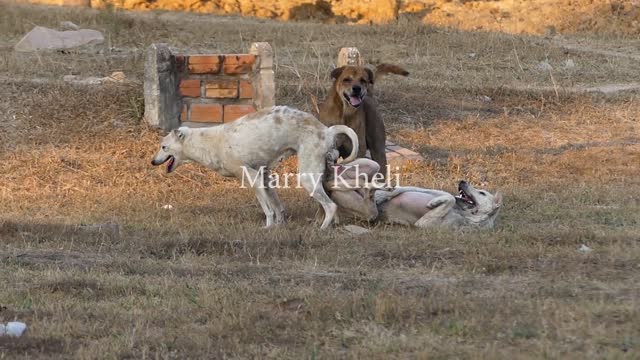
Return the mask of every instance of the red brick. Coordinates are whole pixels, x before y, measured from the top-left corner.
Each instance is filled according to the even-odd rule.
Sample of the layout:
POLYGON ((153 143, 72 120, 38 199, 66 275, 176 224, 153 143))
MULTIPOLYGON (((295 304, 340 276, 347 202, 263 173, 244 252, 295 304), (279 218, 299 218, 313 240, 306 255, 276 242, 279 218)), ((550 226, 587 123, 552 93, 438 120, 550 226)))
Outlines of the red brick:
POLYGON ((229 54, 224 56, 224 63, 227 64, 254 64, 256 60, 256 55, 252 54, 229 54))
POLYGON ((230 122, 235 120, 243 116, 257 111, 253 105, 224 105, 224 122, 230 122))
POLYGON ((182 110, 180 116, 180 121, 183 122, 188 121, 188 106, 187 104, 183 104, 182 106, 182 110))
POLYGON ((179 91, 181 96, 192 97, 201 97, 201 84, 200 80, 186 79, 181 81, 179 87, 179 91))
POLYGON ((246 54, 238 54, 236 55, 226 55, 224 59, 224 66, 223 64, 225 74, 245 74, 251 72, 256 61, 256 55, 246 54))
POLYGON ((194 56, 189 56, 188 61, 188 69, 190 73, 199 74, 206 74, 204 73, 216 74, 220 72, 221 65, 223 56, 213 55, 196 55, 194 56))
POLYGON ((240 80, 239 85, 239 98, 242 99, 249 99, 253 97, 253 87, 250 81, 248 80, 240 80))
POLYGON ((191 104, 191 116, 190 121, 195 122, 208 122, 219 123, 223 121, 222 112, 223 114, 223 109, 221 104, 191 104))
POLYGON ((209 98, 238 98, 238 80, 218 80, 216 81, 207 81, 205 84, 205 96, 209 98))

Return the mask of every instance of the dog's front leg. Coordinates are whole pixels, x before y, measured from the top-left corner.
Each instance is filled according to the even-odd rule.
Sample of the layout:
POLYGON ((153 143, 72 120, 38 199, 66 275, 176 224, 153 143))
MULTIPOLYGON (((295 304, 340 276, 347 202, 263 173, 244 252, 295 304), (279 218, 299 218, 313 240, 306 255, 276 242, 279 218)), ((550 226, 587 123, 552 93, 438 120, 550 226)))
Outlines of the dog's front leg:
POLYGON ((378 163, 381 171, 383 175, 386 175, 387 168, 386 149, 386 132, 384 122, 377 112, 374 101, 370 100, 365 102, 364 107, 366 122, 366 146, 370 151, 371 159, 378 163))
POLYGON ((449 213, 455 204, 455 198, 449 194, 445 194, 432 199, 426 206, 427 211, 414 225, 417 227, 424 228, 442 225, 444 221, 444 217, 449 213))

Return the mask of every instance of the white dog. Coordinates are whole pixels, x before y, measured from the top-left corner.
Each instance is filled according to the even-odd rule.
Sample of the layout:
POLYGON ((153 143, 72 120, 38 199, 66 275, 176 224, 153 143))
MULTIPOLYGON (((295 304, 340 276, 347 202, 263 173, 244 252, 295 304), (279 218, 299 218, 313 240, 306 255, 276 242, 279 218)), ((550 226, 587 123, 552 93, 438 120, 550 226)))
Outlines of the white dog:
POLYGON ((267 180, 271 169, 284 159, 297 152, 299 165, 299 183, 322 205, 325 215, 321 228, 327 228, 333 221, 337 207, 325 192, 322 185, 322 180, 326 167, 326 157, 335 147, 335 139, 337 134, 344 134, 350 138, 353 144, 352 152, 345 162, 355 159, 358 147, 358 139, 356 133, 346 126, 338 125, 328 128, 317 120, 313 115, 284 106, 275 106, 243 117, 233 122, 209 128, 190 128, 182 127, 173 131, 162 140, 161 147, 152 161, 153 166, 167 163, 167 172, 171 172, 183 163, 196 162, 216 171, 222 175, 242 178, 248 176, 257 196, 259 202, 266 216, 266 227, 284 222, 284 209, 276 193, 267 180))
POLYGON ((379 165, 372 160, 361 158, 347 164, 331 165, 340 179, 336 182, 336 176, 330 174, 325 181, 325 187, 331 198, 339 207, 340 212, 359 219, 420 227, 449 226, 453 227, 474 226, 491 229, 502 205, 502 196, 499 192, 494 195, 487 191, 476 189, 465 181, 460 181, 458 185, 458 194, 454 195, 444 191, 414 187, 397 187, 390 189, 383 185, 361 180, 361 175, 365 179, 369 179, 379 171, 379 165))
POLYGON ((483 228, 493 228, 494 223, 502 204, 502 197, 500 193, 494 195, 487 191, 476 189, 467 182, 463 180, 458 183, 458 195, 453 195, 444 191, 414 187, 398 187, 390 191, 375 191, 375 200, 380 215, 378 220, 389 223, 408 225, 424 228, 438 226, 447 226, 454 227, 473 226, 483 228))

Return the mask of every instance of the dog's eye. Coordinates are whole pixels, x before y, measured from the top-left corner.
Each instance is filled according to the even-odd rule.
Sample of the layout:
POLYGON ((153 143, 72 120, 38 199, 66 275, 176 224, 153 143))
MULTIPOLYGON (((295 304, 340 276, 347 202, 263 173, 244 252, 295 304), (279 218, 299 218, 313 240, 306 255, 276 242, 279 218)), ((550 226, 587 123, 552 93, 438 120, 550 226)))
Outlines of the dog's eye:
POLYGON ((344 83, 348 83, 351 82, 352 79, 350 78, 344 78, 343 81, 344 83))
POLYGON ((361 78, 360 81, 360 82, 364 83, 368 82, 365 78, 361 78))
POLYGON ((478 193, 484 196, 486 196, 486 193, 483 191, 481 191, 478 193))
POLYGON ((163 146, 165 145, 161 146, 161 148, 164 152, 165 151, 167 150, 167 146, 163 146))

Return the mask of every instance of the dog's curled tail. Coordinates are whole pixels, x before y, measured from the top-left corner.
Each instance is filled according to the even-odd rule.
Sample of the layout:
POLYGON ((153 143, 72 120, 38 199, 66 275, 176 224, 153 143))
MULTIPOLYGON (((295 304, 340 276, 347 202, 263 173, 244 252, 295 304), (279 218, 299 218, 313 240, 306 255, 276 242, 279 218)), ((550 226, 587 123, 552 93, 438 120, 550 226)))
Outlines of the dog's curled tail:
POLYGON ((359 148, 359 144, 358 137, 354 130, 347 126, 343 125, 335 125, 330 127, 326 129, 327 139, 331 145, 331 146, 335 147, 336 139, 337 134, 343 134, 349 137, 351 141, 352 145, 352 150, 350 155, 342 162, 347 163, 356 160, 359 148))
POLYGON ((397 65, 383 63, 376 66, 376 78, 381 75, 386 74, 394 74, 398 75, 407 76, 409 75, 409 72, 405 69, 397 65))

